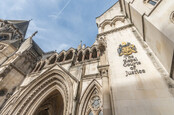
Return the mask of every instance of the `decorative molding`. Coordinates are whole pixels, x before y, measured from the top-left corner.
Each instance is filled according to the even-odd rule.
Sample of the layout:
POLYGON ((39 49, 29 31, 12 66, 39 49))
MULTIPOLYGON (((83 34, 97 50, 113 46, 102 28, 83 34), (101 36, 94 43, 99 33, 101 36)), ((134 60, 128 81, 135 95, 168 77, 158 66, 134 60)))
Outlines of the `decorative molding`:
POLYGON ((133 26, 133 24, 129 24, 125 26, 124 26, 114 29, 101 33, 96 36, 98 37, 103 36, 114 32, 121 31, 122 30, 133 26))
POLYGON ((106 25, 111 25, 109 26, 116 25, 114 24, 118 21, 124 22, 125 20, 125 16, 123 15, 121 16, 115 16, 115 17, 111 19, 108 19, 104 20, 101 24, 100 23, 98 27, 101 27, 103 30, 106 25))
POLYGON ((170 19, 173 24, 174 22, 174 11, 173 11, 170 16, 170 19))
POLYGON ((1 112, 1 114, 5 114, 8 113, 9 115, 16 114, 22 115, 24 114, 28 114, 27 112, 35 113, 34 112, 36 108, 37 108, 39 103, 49 94, 53 91, 56 90, 58 90, 62 95, 63 98, 64 96, 64 113, 65 115, 69 115, 69 113, 71 113, 73 97, 73 88, 72 83, 70 79, 66 74, 60 73, 59 71, 55 71, 58 73, 54 73, 54 71, 46 75, 42 76, 30 84, 30 86, 24 87, 20 90, 17 91, 21 93, 15 93, 13 97, 12 95, 12 98, 15 96, 16 100, 15 102, 12 102, 14 99, 11 100, 10 98, 7 104, 6 104, 4 108, 1 112), (14 106, 9 110, 8 109, 11 104, 14 106), (37 103, 34 102, 38 101, 37 102, 37 103))
POLYGON ((4 32, 7 33, 9 33, 6 35, 10 35, 8 34, 10 33, 12 33, 12 38, 15 39, 22 39, 23 38, 23 34, 12 24, 9 23, 5 20, 1 22, 3 23, 0 25, 0 34, 4 34, 4 32))
POLYGON ((79 112, 78 115, 88 115, 90 111, 97 113, 98 113, 98 111, 102 110, 102 104, 103 106, 102 101, 102 88, 100 84, 94 79, 88 86, 82 95, 82 96, 80 100, 79 112), (101 103, 99 107, 98 108, 94 108, 91 106, 91 102, 93 97, 97 97, 95 96, 99 97, 101 103))
MULTIPOLYGON (((151 60, 154 66, 158 71, 165 81, 166 85, 170 88, 174 88, 174 82, 169 76, 169 74, 163 66, 159 60, 153 52, 146 42, 144 42, 142 38, 141 39, 140 35, 135 28, 132 28, 135 35, 137 39, 143 48, 147 53, 148 56, 151 60)), ((172 93, 174 91, 171 91, 171 95, 172 93)))

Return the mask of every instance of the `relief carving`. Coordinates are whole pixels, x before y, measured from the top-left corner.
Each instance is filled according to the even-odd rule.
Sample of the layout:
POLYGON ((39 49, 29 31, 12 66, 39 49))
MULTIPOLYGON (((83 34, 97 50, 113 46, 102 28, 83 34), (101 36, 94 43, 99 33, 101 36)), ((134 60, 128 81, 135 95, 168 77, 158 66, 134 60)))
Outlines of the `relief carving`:
MULTIPOLYGON (((22 35, 17 28, 14 27, 13 24, 8 23, 5 19, 0 26, 0 33, 5 33, 3 32, 8 33, 12 33, 13 37, 12 35, 12 39, 18 39, 24 36, 22 36, 22 35)), ((4 36, 9 36, 9 34, 8 34, 4 36)))

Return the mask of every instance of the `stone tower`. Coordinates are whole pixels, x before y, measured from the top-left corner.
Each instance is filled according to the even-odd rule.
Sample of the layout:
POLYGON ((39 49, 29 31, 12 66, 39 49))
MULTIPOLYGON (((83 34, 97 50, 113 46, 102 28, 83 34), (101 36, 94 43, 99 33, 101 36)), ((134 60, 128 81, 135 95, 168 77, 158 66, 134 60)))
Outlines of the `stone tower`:
POLYGON ((30 37, 24 40, 29 21, 0 20, 0 65, 0 114, 5 115, 129 115, 174 115, 174 94, 173 90, 174 84, 173 80, 174 76, 174 42, 173 38, 174 22, 174 1, 164 0, 120 0, 105 12, 96 18, 98 33, 95 43, 90 47, 80 44, 77 49, 71 47, 66 51, 62 51, 58 53, 54 51, 50 52, 43 52, 39 47, 32 39, 36 33, 30 37))

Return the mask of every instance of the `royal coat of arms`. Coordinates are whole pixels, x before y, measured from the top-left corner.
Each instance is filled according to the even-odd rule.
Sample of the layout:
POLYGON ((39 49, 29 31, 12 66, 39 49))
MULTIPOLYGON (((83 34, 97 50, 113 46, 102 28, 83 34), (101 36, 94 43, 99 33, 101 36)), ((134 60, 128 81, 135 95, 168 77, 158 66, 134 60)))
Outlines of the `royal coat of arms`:
POLYGON ((118 49, 117 50, 119 54, 119 56, 126 55, 131 55, 133 53, 137 53, 137 51, 135 45, 132 44, 128 42, 126 43, 127 42, 122 42, 124 43, 120 44, 118 49))

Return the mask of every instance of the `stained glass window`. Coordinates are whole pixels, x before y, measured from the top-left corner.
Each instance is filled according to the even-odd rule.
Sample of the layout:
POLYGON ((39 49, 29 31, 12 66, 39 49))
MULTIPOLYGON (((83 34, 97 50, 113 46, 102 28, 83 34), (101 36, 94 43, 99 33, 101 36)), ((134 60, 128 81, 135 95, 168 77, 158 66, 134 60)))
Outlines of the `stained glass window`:
POLYGON ((100 110, 99 115, 103 115, 103 111, 101 111, 100 110))
POLYGON ((101 103, 100 97, 98 96, 96 96, 92 98, 92 107, 95 109, 99 108, 101 103))
POLYGON ((89 115, 93 115, 92 110, 91 112, 90 110, 89 115))

